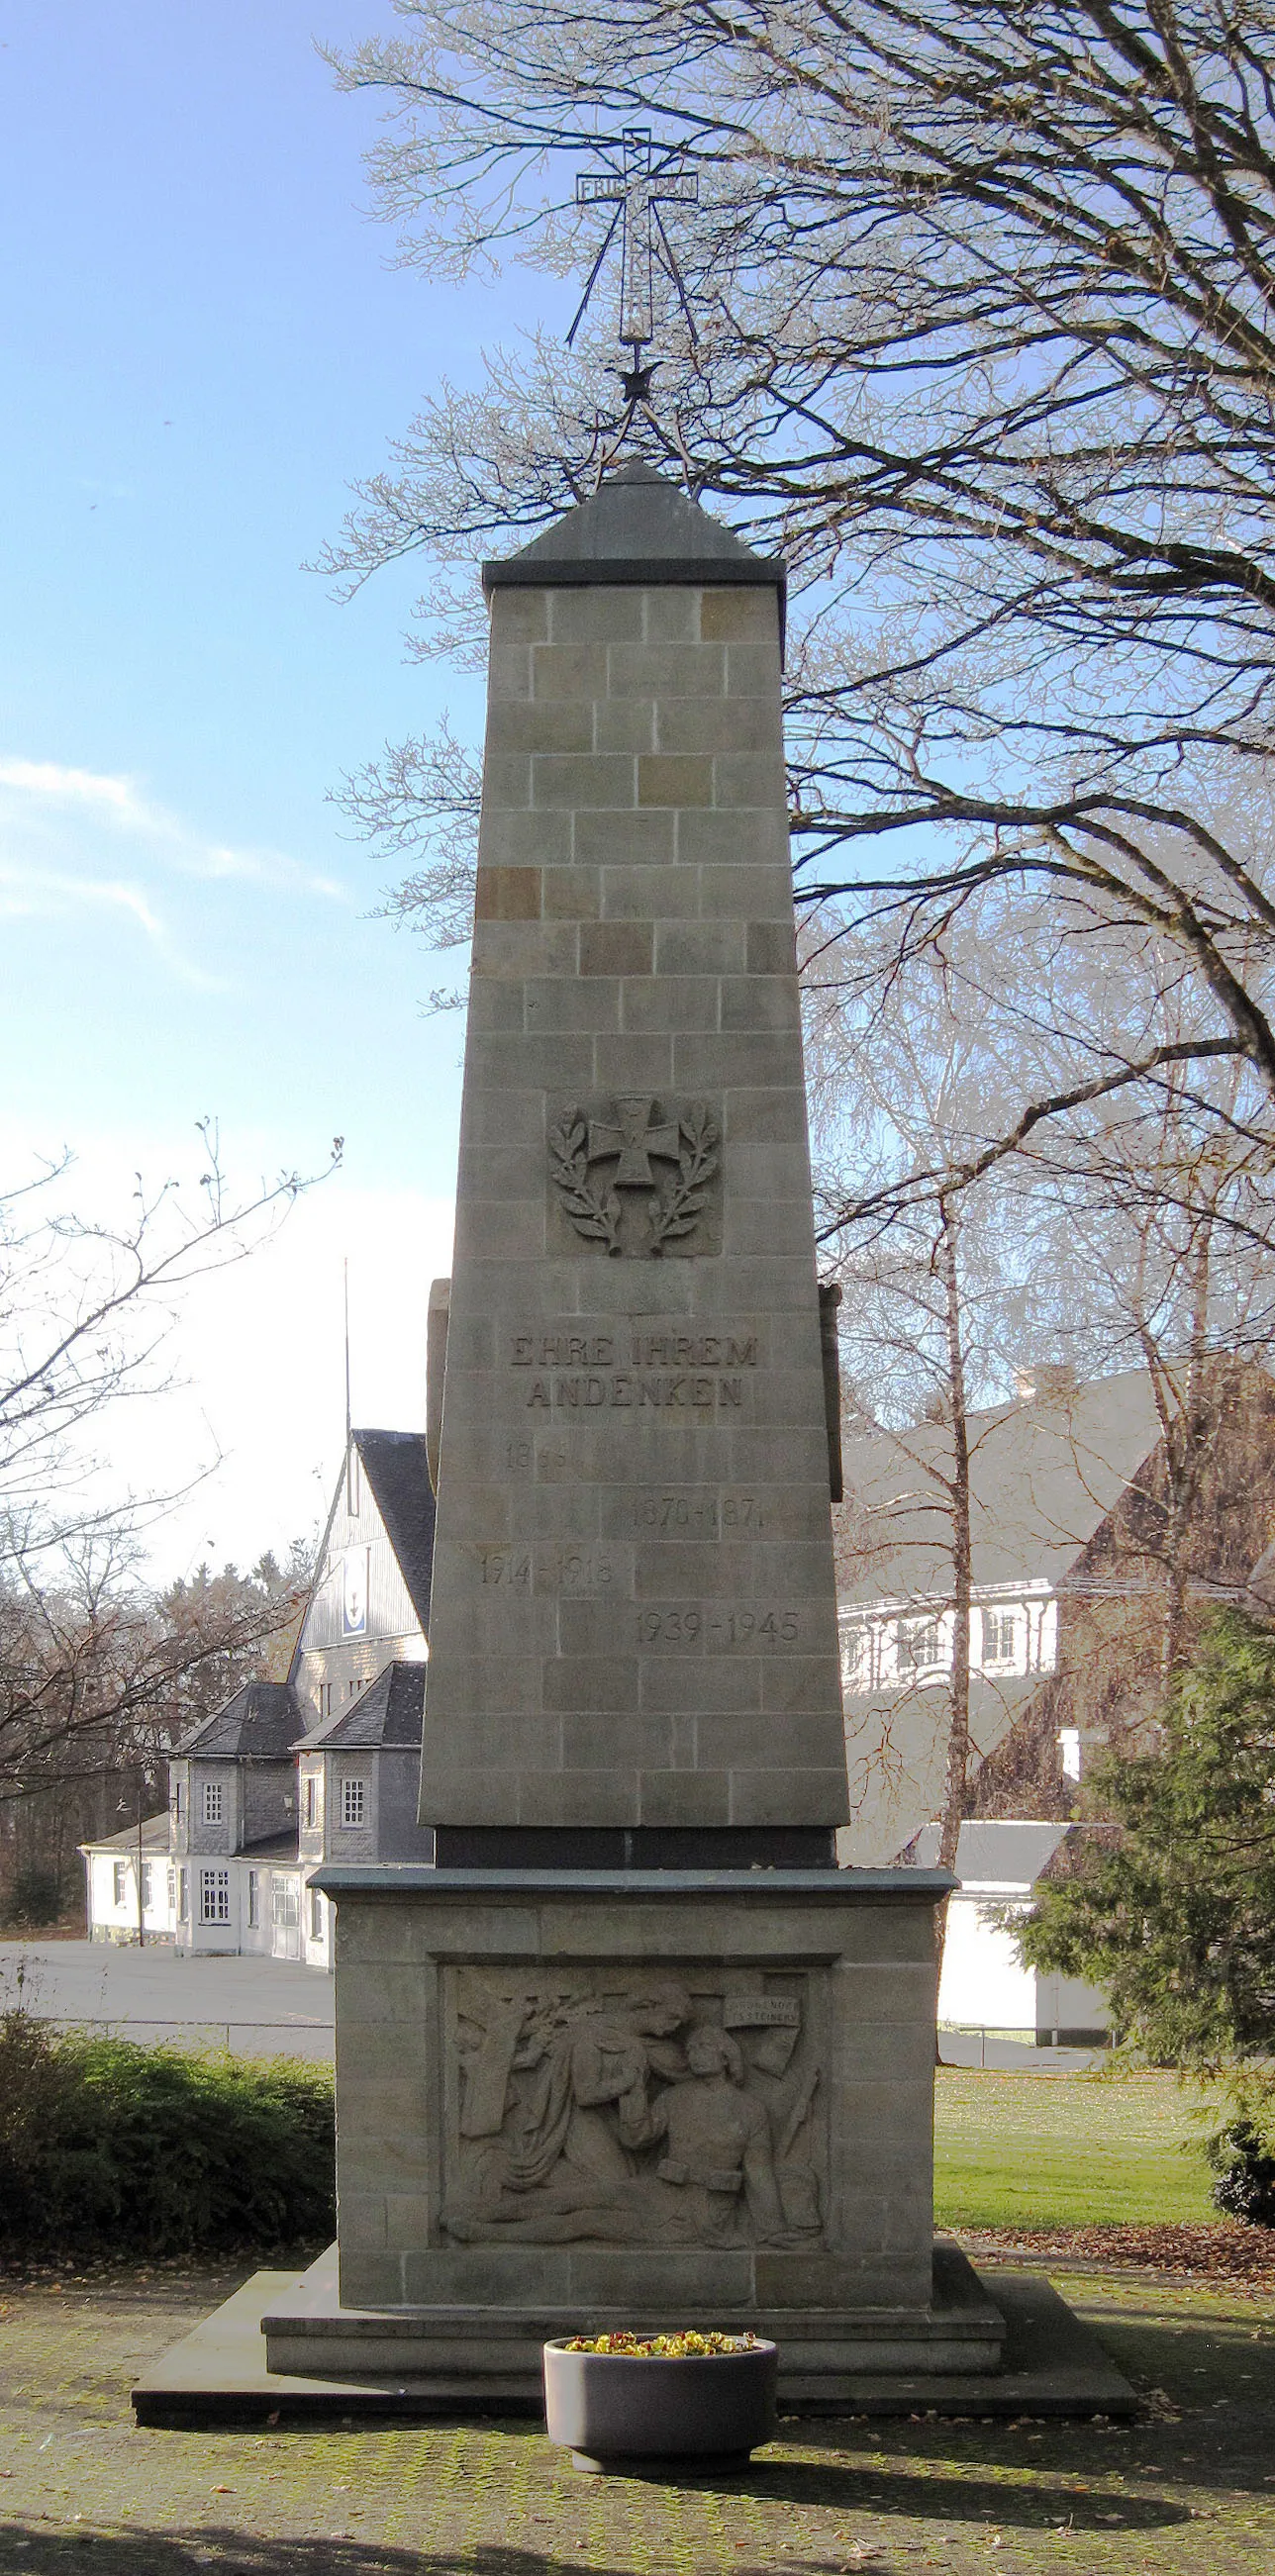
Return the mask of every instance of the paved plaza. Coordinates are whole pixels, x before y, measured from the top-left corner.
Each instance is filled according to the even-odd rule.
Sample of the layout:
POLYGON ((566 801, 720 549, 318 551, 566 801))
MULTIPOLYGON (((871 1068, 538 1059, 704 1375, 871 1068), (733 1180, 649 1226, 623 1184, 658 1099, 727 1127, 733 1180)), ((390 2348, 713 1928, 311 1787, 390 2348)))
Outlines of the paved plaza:
POLYGON ((225 2046, 238 2055, 289 2055, 330 2064, 333 2052, 333 1987, 327 1974, 297 1965, 242 1957, 185 1957, 163 1944, 124 1948, 82 1941, 43 1943, 0 1942, 0 2005, 16 1999, 20 1983, 25 2006, 41 2019, 108 2029, 142 2043, 180 2040, 183 2044, 225 2046))
POLYGON ((790 2423, 744 2474, 686 2479, 581 2479, 532 2425, 481 2421, 418 2427, 162 2431, 135 2428, 127 2396, 136 2371, 233 2289, 242 2274, 140 2272, 93 2284, 65 2275, 22 2286, 0 2282, 0 2569, 44 2576, 82 2563, 107 2576, 429 2576, 741 2576, 906 2576, 932 2569, 973 2576, 1264 2576, 1275 2561, 1275 2305, 1271 2299, 1144 2275, 1066 2276, 1066 2291, 1149 2398, 1140 2424, 790 2423))

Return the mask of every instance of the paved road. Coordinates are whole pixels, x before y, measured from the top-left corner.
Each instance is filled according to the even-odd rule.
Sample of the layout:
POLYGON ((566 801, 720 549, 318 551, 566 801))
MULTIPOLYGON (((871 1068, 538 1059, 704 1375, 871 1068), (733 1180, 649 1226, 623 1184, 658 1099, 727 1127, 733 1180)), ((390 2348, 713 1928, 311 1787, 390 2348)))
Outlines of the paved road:
POLYGON ((64 2022, 103 2024, 144 2042, 175 2038, 209 2040, 242 2055, 288 2054, 329 2062, 332 2056, 333 1984, 328 1974, 299 1965, 246 1958, 184 1958, 167 1947, 125 1948, 79 1941, 46 1944, 0 1941, 0 2004, 15 1999, 20 1967, 24 2002, 38 2017, 64 2022))

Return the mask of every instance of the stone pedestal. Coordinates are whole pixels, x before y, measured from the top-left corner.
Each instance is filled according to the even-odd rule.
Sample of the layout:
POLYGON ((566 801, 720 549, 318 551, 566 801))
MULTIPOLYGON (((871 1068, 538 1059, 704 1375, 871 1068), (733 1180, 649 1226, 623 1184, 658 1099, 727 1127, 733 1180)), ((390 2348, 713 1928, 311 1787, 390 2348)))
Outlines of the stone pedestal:
POLYGON ((854 2373, 987 2371, 999 2358, 1003 2320, 956 2256, 935 2288, 932 2227, 933 1906, 950 1883, 942 1872, 477 1873, 329 1869, 323 1883, 336 1901, 340 2300, 327 2273, 265 2321, 271 2369, 408 2378, 452 2403, 467 2390, 490 2404, 533 2396, 546 2336, 614 2328, 749 2327, 777 2339, 788 2397, 827 2400, 854 2373))

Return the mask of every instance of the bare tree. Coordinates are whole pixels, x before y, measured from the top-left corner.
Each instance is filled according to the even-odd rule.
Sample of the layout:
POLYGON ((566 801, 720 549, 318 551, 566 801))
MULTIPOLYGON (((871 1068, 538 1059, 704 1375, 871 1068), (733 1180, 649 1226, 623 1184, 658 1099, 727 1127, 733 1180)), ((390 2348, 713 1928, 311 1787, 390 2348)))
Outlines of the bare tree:
POLYGON ((109 1466, 110 1436, 119 1407, 155 1396, 168 1384, 163 1349, 181 1292, 191 1281, 245 1257, 267 1240, 311 1181, 287 1172, 237 1197, 228 1187, 212 1122, 198 1129, 203 1169, 192 1196, 170 1180, 149 1189, 139 1176, 130 1207, 119 1220, 88 1218, 70 1203, 71 1156, 46 1162, 0 1198, 0 1802, 41 1800, 75 1780, 104 1781, 122 1766, 154 1766, 155 1746, 188 1705, 202 1675, 226 1675, 263 1654, 295 1608, 300 1568, 264 1560, 253 1578, 204 1578, 159 1597, 142 1572, 143 1542, 178 1496, 123 1493, 109 1466))
MULTIPOLYGON (((1037 1129, 1012 1158, 984 1154, 1015 1091, 1083 1095, 1085 1070, 1112 1019, 1169 1042, 1179 997, 1137 940, 1085 946, 1041 903, 1034 918, 985 896, 980 924, 967 916, 903 976, 888 940, 819 920, 805 963, 822 1243, 842 1276, 847 1359, 907 1472, 877 1534, 897 1592, 899 1555, 916 1554, 919 1586, 949 1618, 950 1686, 942 1700, 947 1772, 941 1823, 952 1851, 963 1812, 1016 1812, 1014 1782, 1056 1802, 1058 1726, 1130 1740, 1162 1700, 1166 1674, 1191 1648, 1205 1606, 1243 1597, 1275 1503, 1275 1389, 1265 1368, 1275 1333, 1269 1149, 1248 1116, 1246 1069, 1231 1061, 1213 1069, 1206 1101, 1184 1068, 1096 1098, 1037 1129), (1009 1713, 984 1689, 971 1729, 968 1633, 981 1442, 996 1441, 1018 1367, 1046 1359, 1075 1387, 1130 1369, 1144 1370, 1158 1429, 1114 1514, 1078 1520, 1059 1675, 1035 1694, 1022 1743, 997 1742, 1009 1713)), ((915 1761, 918 1712, 904 1697, 875 1738, 882 1710, 865 1711, 868 1762, 915 1761)), ((871 1571, 872 1533, 853 1509, 842 1539, 856 1590, 871 1571)), ((1084 1455, 1073 1453, 1079 1502, 1101 1461, 1089 1416, 1084 1455)), ((1050 1475, 1069 1436, 1065 1405, 1052 1409, 1050 1475)), ((933 1673, 920 1680, 932 1740, 941 1699, 933 1673)))
MULTIPOLYGON (((1067 895, 1079 924, 1128 925, 1181 960, 1189 1005, 1168 1058, 1119 1036, 1094 1079, 1134 1086, 1162 1065, 1235 1057, 1275 1091, 1271 987, 1275 909, 1265 845, 1211 816, 1271 748, 1275 179, 1275 36, 1264 0, 867 0, 619 1, 602 16, 548 0, 392 0, 403 34, 367 42, 337 66, 342 84, 379 93, 387 113, 370 176, 406 260, 460 280, 511 256, 555 279, 593 260, 607 211, 575 207, 574 174, 586 159, 619 168, 621 128, 648 125, 657 162, 675 155, 699 174, 700 217, 678 239, 689 310, 666 288, 657 399, 641 439, 758 541, 784 549, 803 588, 789 671, 788 721, 800 887, 887 913, 905 959, 989 885, 1067 895), (865 867, 861 844, 894 854, 865 867)), ((364 493, 331 565, 346 582, 414 551, 466 573, 460 585, 432 582, 424 648, 474 630, 473 555, 534 528, 590 488, 617 426, 604 396, 608 312, 600 287, 572 354, 551 333, 491 358, 485 387, 437 393, 364 493)))
MULTIPOLYGON (((1007 1009, 976 1015, 957 977, 935 955, 904 984, 890 978, 888 944, 823 917, 810 927, 805 956, 806 1015, 821 1239, 842 1286, 842 1346, 852 1404, 873 1429, 889 1428, 892 1456, 909 1465, 916 1489, 869 1529, 851 1497, 840 1532, 843 1572, 861 1581, 876 1549, 896 1558, 914 1524, 917 1553, 926 1565, 918 1626, 942 1625, 946 1674, 941 1695, 932 1671, 917 1674, 926 1737, 945 1747, 939 1849, 941 1865, 953 1866, 978 1750, 971 1736, 971 1643, 974 1561, 972 1506, 976 1409, 1009 1388, 1033 1294, 1009 1219, 1007 1174, 999 1170, 975 1185, 899 1201, 899 1174, 970 1151, 1015 1077, 1007 1009)), ((861 1790, 868 1801, 882 1788, 874 1772, 907 1766, 896 1716, 869 1747, 861 1790)))
POLYGON ((68 1549, 55 1567, 11 1569, 0 1585, 0 1886, 67 1889, 75 1846, 86 1835, 112 1832, 164 1803, 164 1759, 177 1736, 252 1678, 268 1677, 292 1639, 308 1585, 309 1551, 297 1544, 283 1565, 267 1555, 246 1575, 229 1565, 158 1590, 140 1577, 133 1551, 118 1532, 68 1549))

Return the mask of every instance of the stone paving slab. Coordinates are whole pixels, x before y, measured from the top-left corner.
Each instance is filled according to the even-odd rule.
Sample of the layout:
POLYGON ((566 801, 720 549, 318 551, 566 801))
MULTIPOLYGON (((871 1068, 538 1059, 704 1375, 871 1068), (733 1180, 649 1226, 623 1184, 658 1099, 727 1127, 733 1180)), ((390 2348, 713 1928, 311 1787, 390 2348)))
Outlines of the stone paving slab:
MULTIPOLYGON (((515 2416, 528 2412, 526 2400, 514 2383, 460 2401, 446 2386, 414 2373, 392 2382, 380 2375, 304 2377, 268 2372, 261 2319, 300 2291, 304 2275, 262 2271, 139 2375, 131 2393, 138 2424, 167 2427, 277 2420, 427 2421, 457 2414, 515 2416)), ((995 2297, 1008 2325, 1005 2369, 997 2374, 944 2374, 943 2378, 863 2375, 839 2383, 836 2400, 796 2401, 801 2416, 853 2413, 876 2418, 930 2416, 1131 2418, 1137 2411, 1137 2395, 1094 2334, 1040 2275, 997 2272, 995 2297)))
POLYGON ((740 2475, 668 2480, 584 2479, 527 2423, 439 2424, 333 2423, 154 2431, 134 2426, 127 2390, 149 2363, 236 2286, 233 2275, 136 2273, 106 2282, 0 2284, 0 2567, 6 2576, 60 2576, 81 2566, 105 2576, 541 2576, 850 2576, 1154 2576, 1268 2576, 1275 2559, 1275 2314, 1268 2299, 1166 2282, 1091 2280, 1076 2294, 1131 2375, 1151 2391, 1151 2406, 1138 2424, 946 2421, 780 2423, 779 2437, 740 2475))

